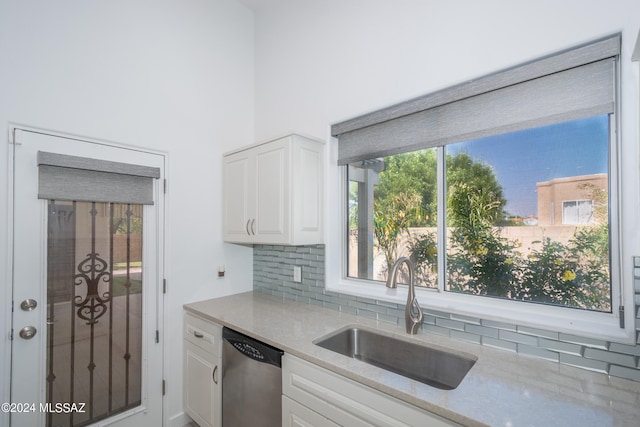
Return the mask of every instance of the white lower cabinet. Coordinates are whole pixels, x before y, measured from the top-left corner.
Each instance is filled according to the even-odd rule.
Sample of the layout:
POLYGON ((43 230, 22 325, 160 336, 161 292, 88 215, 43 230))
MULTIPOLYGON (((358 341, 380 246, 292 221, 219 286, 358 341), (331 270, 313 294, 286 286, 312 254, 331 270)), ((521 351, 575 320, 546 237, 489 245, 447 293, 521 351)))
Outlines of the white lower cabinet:
POLYGON ((339 426, 360 427, 392 427, 411 427, 415 426, 434 427, 448 427, 460 425, 411 405, 289 354, 285 354, 282 359, 283 375, 283 427, 299 426, 310 427, 339 426))
POLYGON ((185 314, 184 345, 184 410, 201 427, 221 427, 221 380, 222 330, 220 326, 189 314, 185 314))

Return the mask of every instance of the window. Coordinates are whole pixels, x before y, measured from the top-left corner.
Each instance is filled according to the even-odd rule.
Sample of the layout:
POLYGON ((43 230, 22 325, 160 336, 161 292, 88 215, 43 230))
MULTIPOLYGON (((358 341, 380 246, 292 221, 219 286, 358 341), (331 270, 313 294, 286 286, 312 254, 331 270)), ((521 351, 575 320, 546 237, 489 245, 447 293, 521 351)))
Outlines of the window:
POLYGON ((452 144, 445 147, 414 151, 349 164, 349 212, 348 277, 384 281, 391 266, 399 256, 410 256, 415 262, 418 286, 438 289, 438 236, 444 234, 446 238, 445 280, 440 288, 445 291, 559 305, 607 312, 611 311, 608 206, 608 169, 609 115, 604 115, 452 144), (562 207, 562 224, 556 224, 538 217, 549 215, 542 206, 549 206, 558 197, 575 199, 556 204, 562 207), (446 186, 444 233, 438 233, 437 181, 446 186), (437 158, 439 151, 445 154, 443 171, 438 170, 437 158), (599 200, 599 210, 594 210, 594 200, 599 200))
MULTIPOLYGON (((614 320, 620 300, 618 225, 609 220, 617 215, 617 205, 608 202, 617 200, 616 127, 617 58, 620 47, 620 36, 614 36, 332 126, 332 134, 338 138, 338 164, 346 167, 346 231, 344 239, 344 276, 364 286, 385 281, 388 269, 399 256, 411 256, 417 266, 418 286, 438 291, 440 295, 431 294, 427 300, 464 294, 480 297, 485 301, 512 301, 534 307, 574 308, 584 312, 609 314, 614 320)), ((452 307, 451 298, 440 307, 452 307)), ((470 299, 455 299, 467 305, 470 299)))
POLYGON ((593 222, 594 204, 593 200, 575 200, 571 201, 563 201, 563 224, 589 224, 593 222))

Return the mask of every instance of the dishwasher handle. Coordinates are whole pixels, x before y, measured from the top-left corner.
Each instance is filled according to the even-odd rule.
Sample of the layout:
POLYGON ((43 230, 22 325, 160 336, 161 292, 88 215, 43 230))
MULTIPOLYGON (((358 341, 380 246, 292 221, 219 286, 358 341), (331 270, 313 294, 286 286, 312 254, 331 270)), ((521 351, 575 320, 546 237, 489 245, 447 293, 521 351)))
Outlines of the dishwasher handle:
POLYGON ((223 327, 223 340, 232 346, 237 351, 247 357, 259 362, 270 364, 280 368, 283 351, 245 335, 225 327, 223 327))

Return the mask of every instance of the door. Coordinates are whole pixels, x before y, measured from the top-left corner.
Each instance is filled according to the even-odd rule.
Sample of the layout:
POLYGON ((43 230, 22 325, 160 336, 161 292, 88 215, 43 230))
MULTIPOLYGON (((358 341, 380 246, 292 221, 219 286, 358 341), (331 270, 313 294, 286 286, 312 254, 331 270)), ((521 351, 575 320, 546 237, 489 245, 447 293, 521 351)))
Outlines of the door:
POLYGON ((13 203, 13 291, 11 401, 28 409, 11 414, 11 426, 18 427, 102 425, 127 426, 162 426, 162 344, 158 342, 162 312, 160 285, 162 279, 164 194, 159 190, 164 173, 164 156, 138 150, 14 128, 13 203), (157 176, 138 179, 131 170, 153 171, 157 176), (99 172, 90 167, 77 166, 74 162, 117 169, 99 172), (144 182, 145 200, 137 200, 138 182, 144 182))
POLYGON ((220 376, 219 369, 221 365, 221 359, 219 355, 208 352, 188 341, 184 341, 184 368, 185 382, 184 399, 185 411, 201 427, 220 427, 221 418, 220 409, 221 393, 219 380, 220 376))
POLYGON ((253 167, 253 160, 250 149, 224 157, 224 185, 223 190, 224 228, 223 232, 225 241, 236 242, 252 242, 255 228, 255 188, 252 182, 254 174, 253 167))
POLYGON ((266 241, 276 243, 285 243, 289 241, 290 221, 290 204, 289 177, 290 137, 256 147, 255 151, 256 175, 255 181, 256 193, 256 216, 255 233, 257 241, 266 241))

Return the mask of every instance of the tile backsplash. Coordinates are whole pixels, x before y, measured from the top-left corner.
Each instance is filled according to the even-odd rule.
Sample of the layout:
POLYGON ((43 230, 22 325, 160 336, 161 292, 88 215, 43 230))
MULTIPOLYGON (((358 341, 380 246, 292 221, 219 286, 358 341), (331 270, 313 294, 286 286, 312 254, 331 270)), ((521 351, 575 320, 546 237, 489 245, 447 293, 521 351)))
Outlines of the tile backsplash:
MULTIPOLYGON (((424 321, 422 327, 425 331, 461 340, 498 348, 607 374, 640 382, 640 278, 636 278, 636 293, 636 345, 626 345, 512 324, 424 309, 424 321)), ((404 305, 338 293, 325 290, 324 245, 297 246, 255 245, 253 254, 254 274, 254 290, 276 296, 325 307, 360 316, 397 324, 404 324, 404 305), (302 266, 302 283, 293 282, 293 266, 302 266)))

